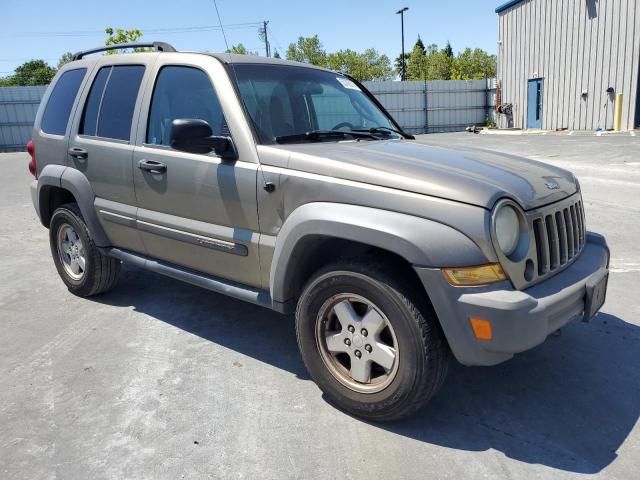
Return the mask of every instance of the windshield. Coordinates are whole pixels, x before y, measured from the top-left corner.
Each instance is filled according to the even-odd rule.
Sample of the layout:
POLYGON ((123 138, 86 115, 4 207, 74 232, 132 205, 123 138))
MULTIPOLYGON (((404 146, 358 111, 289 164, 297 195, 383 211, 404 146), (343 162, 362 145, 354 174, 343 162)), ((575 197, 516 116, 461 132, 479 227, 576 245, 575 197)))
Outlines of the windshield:
MULTIPOLYGON (((262 143, 272 143, 279 142, 283 139, 298 141, 335 141, 345 138, 338 135, 304 135, 309 132, 340 130, 347 132, 352 130, 387 129, 393 130, 397 128, 354 82, 343 76, 335 73, 309 68, 281 65, 247 64, 233 66, 242 100, 262 143)), ((369 135, 352 138, 378 139, 379 137, 369 135)), ((387 131, 386 136, 395 134, 387 131)))

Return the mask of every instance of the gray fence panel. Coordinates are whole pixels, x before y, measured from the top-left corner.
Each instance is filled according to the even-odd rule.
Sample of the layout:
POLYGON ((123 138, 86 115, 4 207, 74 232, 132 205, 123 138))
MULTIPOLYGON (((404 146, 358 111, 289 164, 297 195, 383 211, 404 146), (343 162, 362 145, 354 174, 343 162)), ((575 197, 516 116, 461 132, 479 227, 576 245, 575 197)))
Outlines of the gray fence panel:
POLYGON ((365 82, 366 86, 395 118, 402 128, 411 133, 427 133, 459 131, 470 125, 484 125, 489 117, 493 121, 493 108, 495 104, 495 79, 488 80, 470 80, 405 81, 365 82))
POLYGON ((40 101, 47 87, 45 86, 29 86, 25 87, 0 87, 0 152, 24 151, 26 144, 31 138, 32 128, 40 101))
MULTIPOLYGON (((489 80, 455 81, 405 81, 365 82, 366 86, 389 111, 403 128, 410 133, 427 133, 459 131, 470 125, 484 125, 488 117, 493 119, 493 109, 495 105, 495 79, 489 80)), ((15 151, 24 151, 26 144, 31 137, 31 131, 39 103, 46 89, 46 85, 32 87, 0 87, 0 152, 15 151)), ((324 126, 333 125, 344 120, 344 115, 338 115, 339 111, 347 111, 337 98, 325 98, 318 106, 318 112, 324 126)))

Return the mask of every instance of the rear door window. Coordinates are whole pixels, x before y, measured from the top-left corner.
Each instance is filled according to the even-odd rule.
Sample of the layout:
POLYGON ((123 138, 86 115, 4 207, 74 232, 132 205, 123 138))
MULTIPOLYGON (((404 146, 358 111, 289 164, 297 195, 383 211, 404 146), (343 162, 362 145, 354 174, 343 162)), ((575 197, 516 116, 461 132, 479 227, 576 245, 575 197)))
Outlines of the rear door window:
POLYGON ((43 132, 56 135, 63 135, 65 134, 72 107, 80 86, 85 75, 86 68, 70 70, 63 73, 56 83, 50 96, 44 111, 41 123, 41 128, 43 132))
POLYGON ((111 68, 101 68, 95 78, 86 103, 82 121, 80 128, 80 134, 95 136, 97 132, 97 122, 102 96, 107 79, 111 73, 111 68))
POLYGON ((136 65, 102 67, 95 78, 86 102, 79 133, 85 135, 129 141, 132 122, 135 105, 144 72, 144 66, 136 65))

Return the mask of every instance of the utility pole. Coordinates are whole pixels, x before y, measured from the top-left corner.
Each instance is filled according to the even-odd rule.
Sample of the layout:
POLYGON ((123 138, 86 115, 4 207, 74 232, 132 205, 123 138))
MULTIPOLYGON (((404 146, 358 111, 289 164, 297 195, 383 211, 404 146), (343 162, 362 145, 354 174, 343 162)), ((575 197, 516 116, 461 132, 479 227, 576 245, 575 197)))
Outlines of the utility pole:
POLYGON ((270 45, 268 39, 267 26, 269 22, 270 21, 263 21, 263 30, 262 32, 264 37, 265 47, 266 56, 269 57, 271 56, 270 51, 270 45))
POLYGON ((406 78, 406 74, 405 70, 406 68, 406 64, 404 44, 404 13, 410 8, 405 7, 396 12, 396 14, 400 14, 401 18, 401 39, 402 45, 401 64, 402 68, 401 79, 403 82, 406 78))

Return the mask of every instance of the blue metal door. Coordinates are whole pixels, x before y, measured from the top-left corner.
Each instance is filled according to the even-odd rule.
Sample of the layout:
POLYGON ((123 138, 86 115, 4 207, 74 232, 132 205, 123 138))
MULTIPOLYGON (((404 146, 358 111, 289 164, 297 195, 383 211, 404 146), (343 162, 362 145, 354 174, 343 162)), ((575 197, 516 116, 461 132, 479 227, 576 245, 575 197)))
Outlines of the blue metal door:
POLYGON ((528 81, 527 112, 527 128, 541 128, 542 100, 542 79, 534 79, 528 81))

